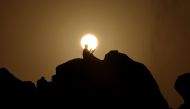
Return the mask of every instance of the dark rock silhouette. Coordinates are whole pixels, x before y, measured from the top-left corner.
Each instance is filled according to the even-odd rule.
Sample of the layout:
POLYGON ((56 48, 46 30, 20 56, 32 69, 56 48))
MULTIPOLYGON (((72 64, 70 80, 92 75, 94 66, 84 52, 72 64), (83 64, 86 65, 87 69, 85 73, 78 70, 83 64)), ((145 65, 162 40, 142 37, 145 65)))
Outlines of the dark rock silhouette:
POLYGON ((85 58, 89 59, 74 59, 63 64, 58 66, 56 69, 56 78, 57 78, 56 82, 60 84, 60 89, 62 89, 65 95, 71 97, 91 97, 106 98, 123 99, 128 107, 130 105, 136 108, 142 108, 142 107, 150 109, 168 109, 168 105, 166 101, 161 94, 158 86, 156 82, 152 76, 150 72, 143 64, 136 62, 131 59, 126 55, 118 52, 119 51, 110 51, 105 57, 105 59, 103 60, 94 61, 93 55, 89 55, 85 58))
POLYGON ((1 83, 3 81, 11 81, 9 82, 21 81, 18 79, 13 75, 5 68, 1 68, 0 71, 0 79, 1 83))
POLYGON ((46 81, 45 77, 41 77, 38 81, 37 79, 37 87, 38 91, 37 89, 39 96, 47 96, 48 94, 48 89, 49 91, 48 87, 49 89, 49 84, 47 80, 46 81))
POLYGON ((9 96, 7 97, 19 97, 23 96, 24 97, 29 96, 33 96, 35 93, 35 87, 34 83, 33 83, 29 81, 22 81, 18 79, 14 76, 5 68, 1 68, 0 71, 0 88, 1 86, 0 90, 1 88, 0 92, 0 96, 3 97, 3 96, 5 97, 9 96))
POLYGON ((177 79, 174 87, 182 97, 184 100, 184 104, 183 104, 177 109, 190 109, 190 73, 186 73, 184 74, 179 76, 177 79))
MULTIPOLYGON (((154 109, 168 109, 168 105, 167 102, 162 95, 156 82, 148 69, 142 64, 131 59, 126 55, 117 51, 111 51, 105 55, 104 60, 100 60, 93 55, 93 51, 87 49, 87 45, 83 51, 83 59, 77 58, 64 63, 56 67, 56 74, 52 76, 52 81, 49 82, 43 77, 37 81, 37 88, 34 87, 33 83, 29 82, 24 82, 17 79, 5 70, 6 69, 2 70, 5 74, 2 75, 10 75, 10 77, 2 76, 2 80, 9 78, 14 78, 11 80, 19 82, 13 85, 18 87, 24 91, 26 91, 26 96, 35 94, 37 96, 42 98, 45 96, 58 97, 66 99, 73 99, 71 100, 77 99, 81 100, 81 98, 88 100, 92 99, 99 101, 109 101, 109 105, 113 105, 120 106, 137 108, 154 109)), ((13 96, 18 94, 15 90, 13 96)), ((19 94, 21 94, 22 91, 19 91, 19 94)), ((9 86, 7 83, 5 86, 9 86)), ((0 75, 1 76, 1 71, 0 75)))

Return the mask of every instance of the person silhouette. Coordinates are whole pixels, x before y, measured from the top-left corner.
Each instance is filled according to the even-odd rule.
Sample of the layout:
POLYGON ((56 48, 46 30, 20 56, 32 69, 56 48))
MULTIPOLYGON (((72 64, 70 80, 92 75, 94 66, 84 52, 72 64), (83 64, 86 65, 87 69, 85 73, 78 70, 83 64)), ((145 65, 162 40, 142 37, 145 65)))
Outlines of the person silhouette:
POLYGON ((88 60, 92 58, 90 57, 93 57, 93 53, 95 50, 90 49, 89 51, 88 46, 86 43, 83 51, 83 58, 88 60))
POLYGON ((178 77, 175 83, 175 86, 174 87, 182 97, 184 101, 184 103, 177 109, 190 109, 190 73, 185 73, 179 76, 178 77))

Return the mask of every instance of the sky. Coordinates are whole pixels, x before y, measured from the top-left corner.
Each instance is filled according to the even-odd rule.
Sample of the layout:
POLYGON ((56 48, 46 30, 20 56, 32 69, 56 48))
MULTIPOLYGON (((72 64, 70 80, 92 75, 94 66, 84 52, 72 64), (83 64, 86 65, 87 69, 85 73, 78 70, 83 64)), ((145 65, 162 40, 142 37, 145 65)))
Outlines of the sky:
POLYGON ((161 91, 171 107, 176 108, 182 103, 182 100, 178 93, 173 88, 177 76, 186 72, 190 72, 190 19, 190 4, 189 0, 0 0, 0 67, 6 67, 17 77, 22 80, 29 80, 34 82, 42 76, 45 76, 49 81, 54 73, 55 75, 55 68, 56 66, 74 58, 82 58, 82 49, 80 45, 80 41, 83 35, 91 33, 97 36, 98 42, 98 46, 94 54, 96 56, 101 59, 104 59, 104 55, 111 50, 117 50, 128 55, 128 56, 137 61, 143 63, 147 66, 158 83, 161 91))

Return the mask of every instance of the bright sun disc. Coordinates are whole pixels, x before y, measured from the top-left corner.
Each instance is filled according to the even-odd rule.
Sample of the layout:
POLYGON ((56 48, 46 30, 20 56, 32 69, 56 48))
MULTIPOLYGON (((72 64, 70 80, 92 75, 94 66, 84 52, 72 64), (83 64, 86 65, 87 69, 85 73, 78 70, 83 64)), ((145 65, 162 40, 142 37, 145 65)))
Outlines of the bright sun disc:
POLYGON ((92 50, 96 49, 98 41, 97 43, 97 39, 96 36, 95 36, 92 34, 88 34, 84 36, 83 36, 81 40, 81 45, 84 50, 86 44, 87 46, 88 44, 88 50, 92 50))

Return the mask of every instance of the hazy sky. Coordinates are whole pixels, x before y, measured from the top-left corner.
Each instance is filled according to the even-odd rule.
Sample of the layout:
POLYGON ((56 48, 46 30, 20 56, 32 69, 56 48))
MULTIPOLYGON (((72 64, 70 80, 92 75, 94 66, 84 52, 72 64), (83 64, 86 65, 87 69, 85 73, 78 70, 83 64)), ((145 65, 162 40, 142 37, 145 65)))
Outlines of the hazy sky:
POLYGON ((34 82, 42 76, 44 76, 49 80, 55 72, 55 67, 60 64, 74 58, 82 57, 82 49, 80 45, 80 40, 83 35, 89 33, 95 34, 100 42, 95 52, 95 54, 98 58, 103 59, 105 54, 111 50, 116 49, 126 54, 135 60, 144 63, 151 71, 158 83, 162 92, 168 101, 171 107, 178 107, 182 99, 173 88, 176 79, 179 74, 190 71, 190 6, 189 0, 58 0, 0 0, 0 67, 7 67, 14 75, 22 80, 32 80, 34 82))

